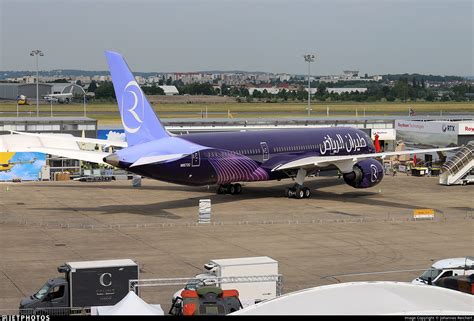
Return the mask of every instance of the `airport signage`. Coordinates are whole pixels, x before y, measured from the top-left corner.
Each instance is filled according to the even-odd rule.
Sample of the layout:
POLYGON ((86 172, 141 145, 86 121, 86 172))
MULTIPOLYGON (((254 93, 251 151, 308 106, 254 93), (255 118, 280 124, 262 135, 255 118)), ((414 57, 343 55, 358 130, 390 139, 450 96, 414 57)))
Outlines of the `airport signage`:
POLYGON ((457 135, 460 131, 460 123, 449 122, 435 121, 416 121, 396 120, 395 125, 395 129, 399 131, 407 131, 423 133, 428 133, 448 135, 457 135))
POLYGON ((434 209, 416 209, 414 210, 413 211, 413 217, 415 220, 420 219, 434 219, 434 209))
POLYGON ((462 135, 474 135, 474 122, 463 122, 459 123, 459 134, 462 135))
POLYGON ((396 136, 396 132, 395 129, 391 128, 393 129, 371 129, 371 137, 374 141, 376 133, 379 137, 379 140, 395 140, 396 136))

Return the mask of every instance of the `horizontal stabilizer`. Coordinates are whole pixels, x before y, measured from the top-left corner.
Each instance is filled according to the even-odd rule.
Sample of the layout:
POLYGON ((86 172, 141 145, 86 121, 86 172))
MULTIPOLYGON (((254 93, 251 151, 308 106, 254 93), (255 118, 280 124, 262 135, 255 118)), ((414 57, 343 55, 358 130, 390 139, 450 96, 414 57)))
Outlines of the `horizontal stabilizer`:
POLYGON ((155 163, 159 163, 171 161, 179 159, 187 155, 183 154, 169 154, 167 155, 160 155, 144 157, 139 158, 138 160, 133 163, 130 167, 134 167, 142 165, 150 164, 155 163))

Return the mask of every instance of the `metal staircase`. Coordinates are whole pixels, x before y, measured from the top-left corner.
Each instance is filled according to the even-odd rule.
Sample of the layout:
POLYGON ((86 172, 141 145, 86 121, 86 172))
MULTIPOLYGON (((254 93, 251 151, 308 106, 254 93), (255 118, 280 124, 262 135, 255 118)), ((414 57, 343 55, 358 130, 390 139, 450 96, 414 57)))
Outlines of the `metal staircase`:
POLYGON ((471 174, 474 168, 474 142, 472 141, 465 146, 461 147, 455 155, 442 166, 442 172, 439 178, 439 184, 446 185, 465 184, 469 182, 474 182, 474 173, 471 174))

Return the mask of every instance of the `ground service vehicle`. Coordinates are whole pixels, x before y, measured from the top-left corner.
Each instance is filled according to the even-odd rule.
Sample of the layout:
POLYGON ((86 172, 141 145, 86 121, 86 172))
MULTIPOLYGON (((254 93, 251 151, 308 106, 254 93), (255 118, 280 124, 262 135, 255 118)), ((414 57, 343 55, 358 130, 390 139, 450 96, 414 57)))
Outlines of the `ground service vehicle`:
POLYGON ((106 306, 115 304, 125 297, 129 290, 129 280, 138 279, 139 275, 139 268, 137 263, 129 259, 122 259, 120 260, 88 261, 80 262, 70 262, 58 267, 58 272, 66 274, 64 277, 59 277, 48 280, 42 288, 36 293, 28 297, 21 300, 19 309, 21 314, 46 314, 50 315, 59 314, 71 314, 78 310, 83 310, 75 308, 89 308, 92 306, 106 306))
POLYGON ((183 290, 180 294, 181 301, 174 301, 172 308, 171 306, 170 314, 175 315, 225 315, 241 309, 242 305, 239 299, 239 292, 236 290, 222 290, 221 288, 212 286, 205 286, 195 290, 183 290))
POLYGON ((469 256, 464 258, 452 258, 440 260, 434 263, 431 268, 427 270, 420 276, 412 281, 412 284, 433 284, 439 280, 446 277, 457 276, 466 276, 470 275, 474 273, 474 257, 469 256))
POLYGON ((457 276, 441 278, 441 279, 434 283, 434 285, 455 290, 473 295, 474 295, 474 274, 472 274, 468 276, 457 276))
POLYGON ((219 286, 222 290, 233 289, 239 290, 239 298, 244 307, 265 300, 277 297, 277 280, 253 282, 245 281, 245 277, 266 276, 278 276, 278 262, 269 257, 264 257, 251 257, 224 259, 214 259, 204 265, 205 273, 197 275, 187 283, 184 288, 176 292, 173 298, 173 302, 180 297, 181 290, 196 290, 203 286, 219 286), (237 277, 242 278, 242 282, 225 283, 219 284, 219 278, 226 278, 228 277, 237 277))

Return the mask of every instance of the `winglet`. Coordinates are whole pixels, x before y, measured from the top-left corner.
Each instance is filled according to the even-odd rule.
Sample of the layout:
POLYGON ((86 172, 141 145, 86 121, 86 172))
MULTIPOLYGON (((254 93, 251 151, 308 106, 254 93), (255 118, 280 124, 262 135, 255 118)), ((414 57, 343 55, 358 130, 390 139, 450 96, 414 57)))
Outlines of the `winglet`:
POLYGON ((130 146, 170 136, 164 128, 154 112, 140 87, 135 79, 123 57, 118 53, 106 50, 105 54, 108 62, 109 68, 111 74, 117 101, 128 145, 130 146))

